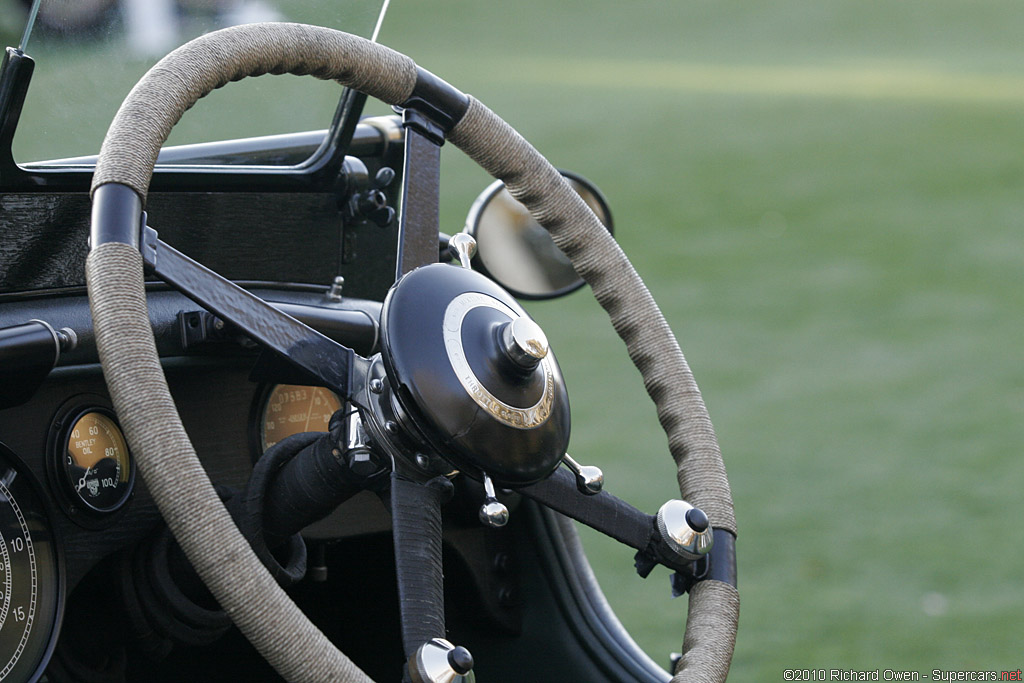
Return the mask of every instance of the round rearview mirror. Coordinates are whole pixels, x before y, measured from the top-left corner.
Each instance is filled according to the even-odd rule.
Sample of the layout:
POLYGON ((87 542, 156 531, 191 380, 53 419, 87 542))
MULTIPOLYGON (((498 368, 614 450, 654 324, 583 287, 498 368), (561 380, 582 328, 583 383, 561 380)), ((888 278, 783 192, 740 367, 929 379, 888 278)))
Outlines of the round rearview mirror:
MULTIPOLYGON (((559 297, 580 288, 584 283, 573 268, 570 261, 557 247, 547 230, 534 220, 526 208, 511 196, 501 181, 496 181, 480 194, 472 206, 467 218, 466 231, 475 238, 477 245, 476 267, 501 285, 517 298, 532 299, 547 299, 559 297)), ((562 170, 562 174, 609 231, 613 231, 611 213, 603 196, 594 185, 582 177, 562 170)))

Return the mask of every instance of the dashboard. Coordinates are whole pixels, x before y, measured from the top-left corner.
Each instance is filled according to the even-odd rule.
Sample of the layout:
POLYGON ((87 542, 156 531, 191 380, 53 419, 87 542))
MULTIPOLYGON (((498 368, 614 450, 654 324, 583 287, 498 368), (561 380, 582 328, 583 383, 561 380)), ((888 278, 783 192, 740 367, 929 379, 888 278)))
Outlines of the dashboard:
MULTIPOLYGON (((88 158, 82 166, 13 184, 3 196, 0 229, 0 345, 0 680, 90 681, 279 680, 210 597, 169 534, 122 433, 100 367, 82 275, 89 229, 88 158), (70 330, 74 341, 58 354, 26 361, 5 344, 4 331, 21 329, 35 319, 53 331, 70 330)), ((197 174, 169 165, 155 175, 147 209, 161 238, 315 329, 367 357, 378 351, 380 304, 394 279, 399 226, 358 219, 343 198, 365 190, 383 167, 401 169, 402 137, 393 116, 356 125, 339 181, 307 182, 304 178, 222 170, 221 175, 197 174), (340 275, 345 281, 343 297, 331 288, 340 275)), ((322 430, 342 403, 326 389, 305 386, 238 332, 162 282, 148 282, 147 300, 156 346, 182 422, 211 481, 226 502, 244 490, 258 457, 289 434, 322 430)), ((356 662, 373 678, 394 679, 391 663, 403 661, 389 510, 376 492, 363 491, 302 532, 306 578, 289 589, 292 597, 342 651, 366 654, 356 662), (358 630, 343 628, 354 617, 358 630)), ((523 608, 519 551, 527 536, 528 516, 518 514, 502 533, 481 527, 476 513, 484 492, 478 483, 460 477, 444 515, 446 600, 452 630, 467 629, 466 641, 522 633, 523 608)), ((396 204, 399 182, 382 187, 388 203, 396 204)), ((304 159, 321 140, 297 141, 304 159)), ((513 511, 520 503, 513 495, 505 501, 513 511)), ((26 171, 14 168, 10 176, 16 182, 26 171)))
MULTIPOLYGON (((0 217, 0 378, 0 681, 72 682, 280 680, 221 611, 171 537, 123 435, 103 379, 82 275, 89 229, 89 158, 79 168, 8 170, 0 217), (50 346, 27 363, 3 335, 28 325, 50 346), (51 333, 69 339, 54 365, 51 333)), ((381 303, 394 280, 399 225, 366 220, 352 207, 360 192, 381 191, 394 206, 400 183, 380 181, 382 169, 402 169, 402 136, 392 116, 351 129, 351 156, 323 175, 221 168, 215 173, 167 165, 155 174, 146 208, 160 237, 278 308, 367 358, 379 350, 381 303), (344 297, 331 286, 344 279, 344 297)), ((667 674, 643 655, 610 613, 570 524, 550 510, 504 490, 497 494, 513 514, 502 530, 481 526, 478 514, 485 492, 481 483, 459 475, 443 516, 444 605, 448 635, 480 657, 474 671, 487 680, 520 680, 524 651, 549 680, 667 680, 667 674)), ((147 283, 147 303, 157 349, 180 418, 211 481, 226 504, 244 491, 255 464, 267 449, 292 434, 323 430, 343 403, 327 389, 307 386, 235 329, 160 282, 147 283)), ((361 491, 328 516, 303 529, 297 553, 306 575, 288 593, 329 639, 375 680, 395 680, 404 661, 389 505, 374 491, 361 491)), ((323 135, 298 146, 305 160, 323 135)), ((215 145, 224 153, 235 153, 228 143, 215 145)))
MULTIPOLYGON (((0 410, 0 680, 31 680, 53 656, 47 675, 50 680, 78 680, 83 670, 99 671, 101 681, 127 666, 117 640, 138 641, 147 629, 155 631, 156 650, 168 650, 170 642, 211 640, 222 636, 229 625, 213 603, 207 606, 212 617, 201 624, 177 615, 194 632, 185 638, 160 615, 161 590, 143 586, 142 578, 162 561, 177 579, 188 569, 151 557, 167 532, 122 433, 91 344, 91 325, 84 295, 10 303, 0 309, 0 327, 11 327, 43 312, 53 327, 70 326, 78 340, 77 347, 64 353, 61 365, 50 371, 25 402, 0 410), (89 630, 107 627, 118 634, 112 649, 109 638, 93 643, 89 630), (117 623, 105 623, 98 610, 117 623), (131 620, 150 622, 142 628, 131 620)), ((244 490, 254 463, 266 449, 293 433, 324 431, 342 401, 327 389, 288 383, 281 370, 264 364, 258 351, 183 296, 154 286, 149 296, 152 317, 168 383, 186 429, 210 477, 225 498, 244 490)), ((376 345, 378 303, 357 299, 329 301, 323 288, 301 287, 278 291, 258 291, 262 296, 365 354, 376 345)), ((304 530, 311 574, 326 574, 325 545, 389 532, 390 522, 386 509, 373 493, 362 492, 331 515, 304 530)))

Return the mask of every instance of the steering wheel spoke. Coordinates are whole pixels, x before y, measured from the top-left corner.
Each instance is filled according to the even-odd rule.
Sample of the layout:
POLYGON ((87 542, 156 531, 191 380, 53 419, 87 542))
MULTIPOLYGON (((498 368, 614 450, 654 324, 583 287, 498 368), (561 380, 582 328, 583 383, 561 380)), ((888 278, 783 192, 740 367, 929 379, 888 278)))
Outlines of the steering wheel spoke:
POLYGON ((441 505, 451 497, 453 489, 450 481, 444 477, 437 477, 424 482, 414 480, 397 473, 391 475, 390 502, 402 629, 403 646, 406 657, 410 657, 425 643, 434 638, 444 638, 445 632, 442 557, 442 532, 441 505))
POLYGON ((390 499, 403 648, 407 661, 407 678, 415 683, 433 683, 461 680, 472 671, 473 659, 468 651, 445 640, 444 593, 442 558, 442 527, 441 506, 451 498, 454 488, 448 477, 438 476, 424 482, 393 472, 391 476, 390 499))
POLYGON ((297 368, 310 384, 321 384, 362 407, 366 406, 363 395, 370 363, 349 348, 327 337, 175 249, 158 238, 157 231, 147 226, 143 231, 142 255, 147 269, 160 278, 297 368))
POLYGON ((604 490, 597 493, 582 493, 573 474, 560 468, 540 482, 518 489, 519 493, 637 550, 636 565, 639 573, 645 577, 657 563, 692 577, 698 569, 694 565, 712 550, 714 541, 713 530, 703 512, 683 501, 673 500, 666 503, 656 515, 649 515, 604 490))

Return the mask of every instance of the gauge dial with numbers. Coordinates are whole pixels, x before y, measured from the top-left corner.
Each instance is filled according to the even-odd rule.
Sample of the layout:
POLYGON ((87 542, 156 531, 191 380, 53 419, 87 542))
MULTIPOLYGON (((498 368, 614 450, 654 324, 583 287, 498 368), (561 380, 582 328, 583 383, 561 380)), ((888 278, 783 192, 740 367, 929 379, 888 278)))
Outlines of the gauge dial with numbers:
POLYGON ((63 588, 55 540, 48 512, 35 481, 13 453, 0 444, 0 681, 25 681, 36 680, 52 652, 59 619, 63 588))
POLYGON ((88 510, 99 513, 111 512, 121 507, 127 500, 131 492, 134 475, 133 463, 124 437, 114 417, 104 409, 88 409, 73 419, 64 439, 63 466, 66 486, 69 490, 73 501, 88 510))
POLYGON ((298 433, 315 431, 327 432, 332 415, 343 406, 339 397, 330 390, 320 387, 278 384, 274 386, 267 396, 261 412, 260 435, 260 444, 263 451, 287 437, 298 433))

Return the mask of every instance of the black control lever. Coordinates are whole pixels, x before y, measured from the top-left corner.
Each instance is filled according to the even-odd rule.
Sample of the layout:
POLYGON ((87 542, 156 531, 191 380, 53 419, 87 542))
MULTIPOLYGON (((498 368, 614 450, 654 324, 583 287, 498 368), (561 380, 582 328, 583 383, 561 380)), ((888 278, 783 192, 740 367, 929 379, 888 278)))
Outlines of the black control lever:
POLYGON ((360 397, 370 363, 356 354, 353 350, 330 339, 159 240, 155 230, 147 226, 143 232, 142 255, 148 270, 224 320, 233 324, 250 337, 289 362, 308 378, 307 383, 325 386, 362 406, 360 397))
POLYGON ((329 432, 324 434, 306 433, 291 436, 268 449, 256 464, 243 497, 243 512, 232 511, 242 531, 254 546, 264 544, 270 551, 280 547, 291 537, 309 525, 324 518, 355 494, 376 484, 390 468, 385 459, 362 443, 359 418, 355 411, 338 411, 331 418, 329 432))
MULTIPOLYGON (((704 513, 679 501, 670 501, 658 516, 646 514, 606 491, 585 495, 579 492, 576 478, 567 470, 557 469, 547 478, 537 483, 516 489, 517 492, 588 526, 637 550, 637 568, 644 577, 657 563, 676 571, 693 574, 693 562, 704 554, 681 549, 675 537, 677 527, 685 524, 694 535, 707 534, 710 542, 711 529, 704 513), (684 505, 694 512, 684 511, 665 528, 665 511, 671 503, 684 505)), ((708 541, 704 553, 712 548, 708 541)))
MULTIPOLYGON (((263 563, 279 581, 286 585, 302 578, 305 570, 305 550, 297 534, 307 526, 325 517, 351 497, 363 490, 386 484, 391 463, 365 446, 357 412, 340 410, 333 415, 327 433, 309 432, 291 435, 269 448, 257 462, 244 492, 231 496, 226 505, 239 528, 263 563)), ((209 600, 207 591, 177 544, 172 544, 167 553, 179 589, 194 602, 202 604, 209 600)))
POLYGON ((352 194, 345 206, 345 215, 350 220, 368 220, 382 228, 391 224, 395 217, 395 210, 387 204, 387 197, 384 191, 391 183, 396 175, 392 168, 385 166, 379 169, 368 189, 352 194))

